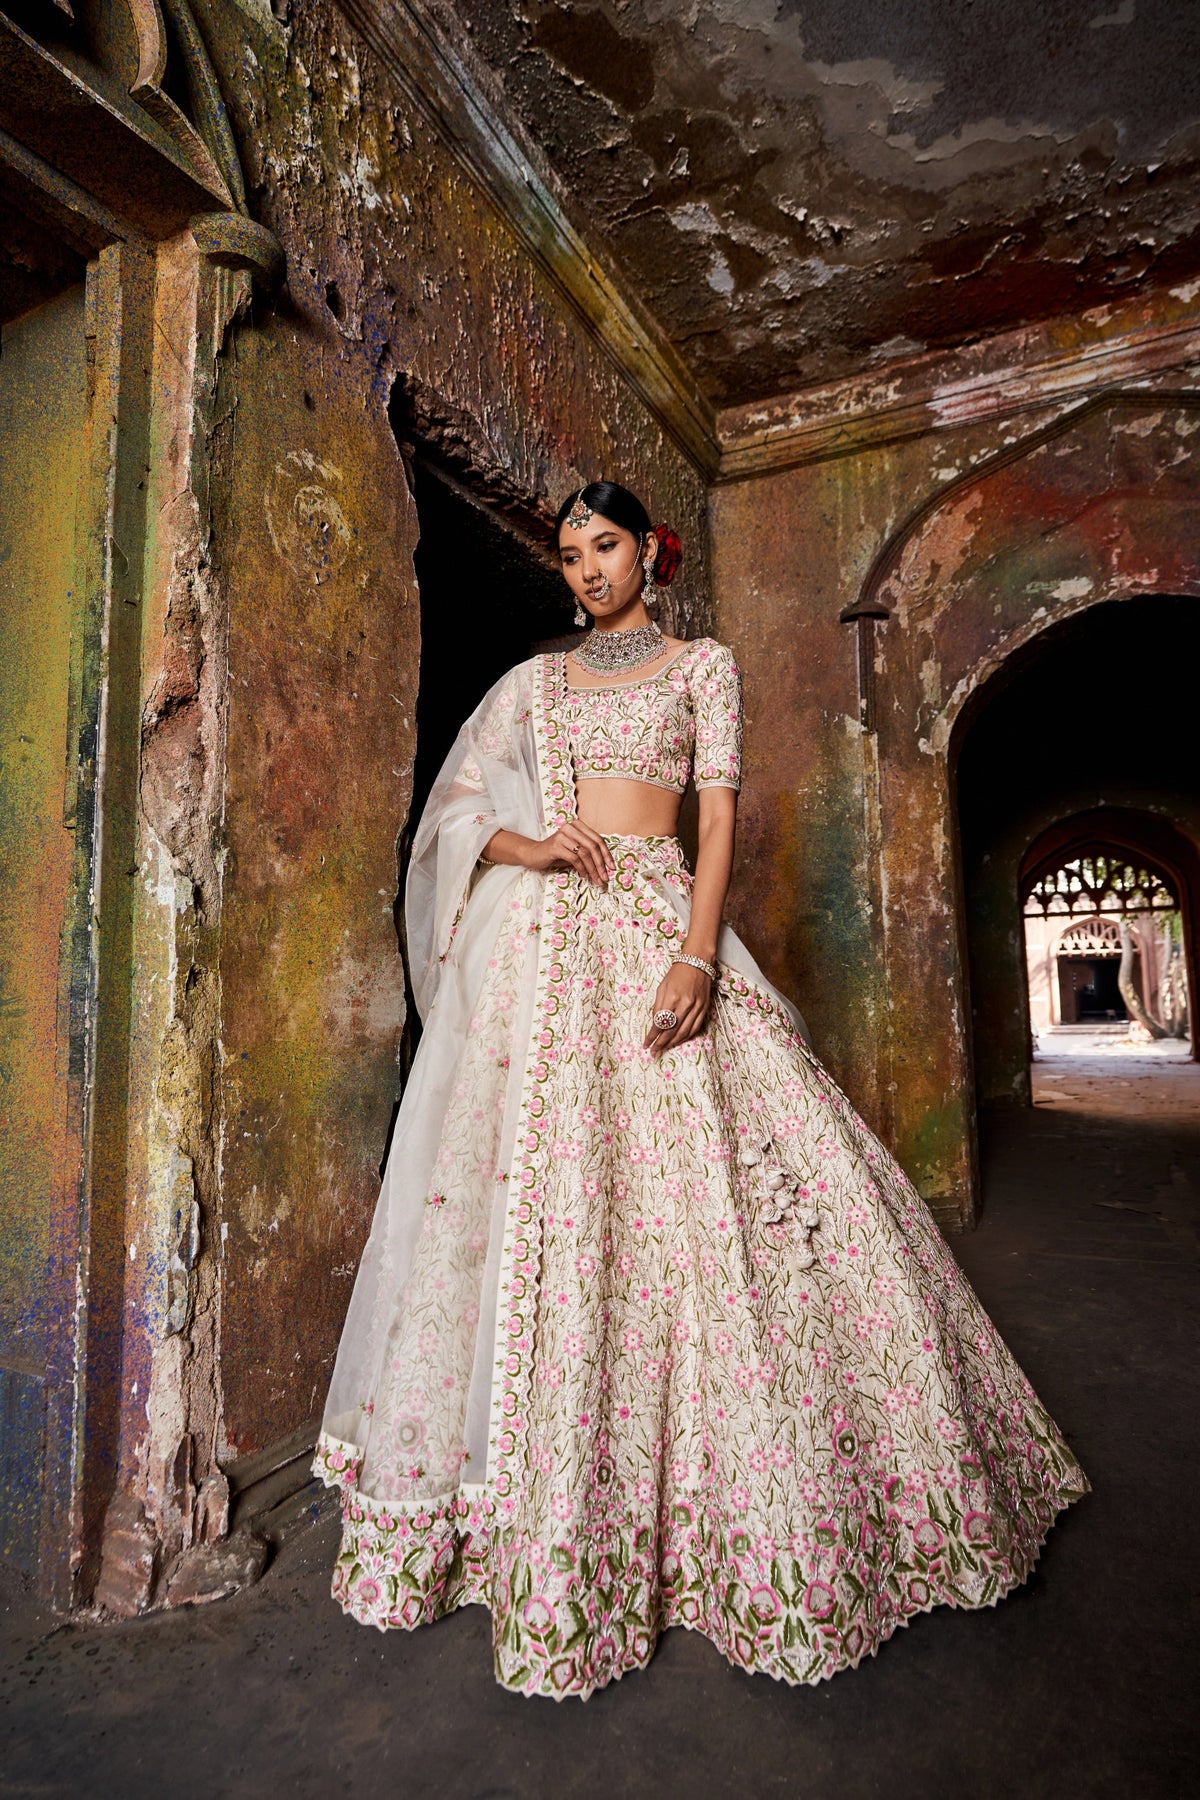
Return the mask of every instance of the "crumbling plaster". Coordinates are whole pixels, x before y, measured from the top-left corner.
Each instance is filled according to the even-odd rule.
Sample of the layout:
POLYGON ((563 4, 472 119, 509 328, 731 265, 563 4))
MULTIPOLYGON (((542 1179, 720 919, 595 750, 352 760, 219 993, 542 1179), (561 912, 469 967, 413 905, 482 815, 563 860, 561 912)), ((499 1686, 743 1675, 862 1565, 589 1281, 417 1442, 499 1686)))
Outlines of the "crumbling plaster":
POLYGON ((831 0, 439 0, 448 30, 465 26, 527 130, 544 150, 580 215, 590 222, 716 403, 741 403, 1123 295, 1144 280, 1166 284, 1198 268, 1196 174, 1200 142, 1200 15, 1173 0, 1108 7, 1100 0, 919 5, 907 0, 850 8, 831 0))
MULTIPOLYGON (((187 231, 159 245, 147 280, 123 295, 126 329, 146 355, 142 460, 145 524, 140 565, 136 686, 123 666, 108 671, 116 716, 108 736, 122 762, 129 731, 138 738, 135 868, 109 870, 102 904, 114 912, 132 875, 128 1061, 123 1097, 127 1136, 112 1178, 122 1185, 121 1240, 113 1247, 105 1218, 94 1232, 93 1262, 104 1266, 120 1253, 121 1322, 113 1341, 119 1358, 111 1428, 99 1399, 109 1380, 91 1379, 87 1433, 97 1455, 115 1459, 97 1598, 114 1612, 139 1611, 182 1551, 220 1535, 227 1523, 219 1332, 219 1069, 222 1011, 219 959, 224 851, 221 838, 227 708, 227 595, 213 569, 209 473, 216 430, 213 373, 229 328, 250 297, 248 277, 209 265, 187 231), (100 1450, 110 1428, 116 1444, 100 1450)), ((102 1477, 84 1487, 89 1511, 103 1487, 102 1477)), ((108 1336, 98 1292, 92 1303, 108 1336)), ((116 537, 121 542, 133 549, 128 525, 116 537)), ((135 410, 127 382, 121 397, 135 410)))
POLYGON ((1143 394, 1021 420, 1022 430, 988 422, 714 491, 714 582, 720 631, 740 656, 746 680, 748 745, 740 859, 731 908, 775 979, 794 993, 833 1072, 897 1154, 945 1224, 968 1223, 978 1201, 973 1162, 974 1101, 953 789, 955 723, 1006 659, 1053 623, 1102 601, 1140 592, 1200 593, 1195 547, 1199 517, 1200 394, 1143 394), (840 609, 861 593, 885 602, 893 616, 878 629, 875 658, 878 730, 860 726, 854 625, 839 623, 840 609))

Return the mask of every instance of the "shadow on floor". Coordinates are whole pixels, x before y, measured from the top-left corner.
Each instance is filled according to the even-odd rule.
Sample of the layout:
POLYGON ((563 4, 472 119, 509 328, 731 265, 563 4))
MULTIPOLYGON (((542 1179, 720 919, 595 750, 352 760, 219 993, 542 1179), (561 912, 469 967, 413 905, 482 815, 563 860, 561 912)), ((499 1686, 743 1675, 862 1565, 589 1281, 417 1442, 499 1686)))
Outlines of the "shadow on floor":
POLYGON ((412 1635, 378 1635, 347 1622, 326 1597, 337 1522, 326 1515, 288 1542, 258 1588, 221 1604, 113 1626, 44 1630, 12 1613, 0 1690, 0 1791, 9 1796, 230 1796, 348 1794, 389 1800, 774 1795, 820 1800, 1131 1796, 1144 1800, 1189 1792, 1198 1744, 1193 1679, 1200 1548, 1192 1514, 1197 1432, 1197 1229, 1200 1186, 1200 1068, 1191 1064, 1176 1098, 1157 1110, 1115 1086, 984 1121, 985 1217, 978 1231, 953 1246, 1007 1339, 1077 1450, 1096 1491, 1062 1518, 1029 1585, 990 1612, 919 1617, 871 1662, 815 1689, 791 1690, 733 1671, 703 1639, 670 1632, 651 1666, 584 1704, 511 1697, 492 1682, 488 1616, 476 1608, 412 1635))

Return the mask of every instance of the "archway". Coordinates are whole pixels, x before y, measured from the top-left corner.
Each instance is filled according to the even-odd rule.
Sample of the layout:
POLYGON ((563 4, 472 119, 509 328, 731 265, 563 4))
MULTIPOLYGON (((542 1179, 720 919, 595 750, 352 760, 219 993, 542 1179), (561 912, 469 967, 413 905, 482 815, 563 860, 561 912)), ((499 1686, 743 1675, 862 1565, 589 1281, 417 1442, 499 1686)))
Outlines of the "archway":
MULTIPOLYGON (((963 860, 958 853, 957 777, 979 719, 1058 633, 1121 604, 1174 604, 1181 620, 1200 590, 1200 446, 1196 440, 1197 395, 1164 392, 1103 395, 957 477, 916 509, 881 552, 853 609, 861 645, 870 636, 874 697, 864 769, 866 825, 872 848, 876 956, 884 972, 884 1026, 873 1052, 882 1126, 920 1190, 946 1225, 969 1223, 978 1203, 973 1052, 987 1037, 972 1028, 963 860)), ((1135 782, 1128 793, 1084 779, 1078 795, 1062 793, 1029 826, 1016 860, 1037 832, 1075 811, 1104 804, 1157 810, 1162 770, 1154 768, 1147 790, 1135 782)), ((1164 638, 1150 687, 1138 693, 1117 661, 1105 670, 1109 685, 1126 683, 1109 708, 1115 726, 1144 715, 1167 670, 1188 667, 1164 638)), ((1041 715, 1016 722, 1014 741, 1040 774, 1049 764, 1037 741, 1041 715)), ((1020 925, 1014 897, 1006 891, 999 902, 1020 925)))
MULTIPOLYGON (((1019 896, 1023 917, 1030 1022, 1035 1040, 1094 1025, 1151 1039, 1187 1039, 1192 1015, 1184 903, 1192 910, 1186 886, 1154 857, 1117 845, 1101 819, 1076 832, 1075 843, 1047 848, 1046 841, 1062 837, 1057 826, 1029 847, 1019 871, 1019 896)), ((1135 828, 1127 836, 1147 836, 1135 828)))
MULTIPOLYGON (((1040 1021, 1034 1011, 1036 992, 1032 981, 1038 964, 1045 962, 1045 1025, 1048 1030, 1059 1024, 1072 1026, 1097 1021, 1128 1021, 1130 1015, 1117 976, 1124 947, 1117 922, 1097 915, 1060 929, 1048 947, 1030 945, 1029 919, 1026 924, 1026 944, 1031 993, 1030 1017, 1036 1031, 1040 1021)), ((1045 920, 1054 930, 1060 922, 1045 920)))
MULTIPOLYGON (((956 791, 976 1092, 982 1107, 1030 1103, 1030 960, 1026 911, 1034 894, 1041 894, 1043 953, 1056 951, 1064 924, 1097 917, 1138 921, 1157 912, 1179 914, 1181 962, 1192 994, 1197 957, 1196 923, 1200 908, 1200 791, 1186 709, 1147 707, 1167 660, 1185 668, 1200 650, 1200 606, 1187 597, 1144 596, 1100 606, 1045 632, 979 693, 957 740, 956 791)), ((1044 990, 1031 996, 1047 1024, 1063 1024, 1061 991, 1055 1018, 1055 971, 1044 968, 1044 990)), ((1157 1003, 1158 987, 1148 990, 1152 939, 1144 933, 1142 1000, 1157 1003)))

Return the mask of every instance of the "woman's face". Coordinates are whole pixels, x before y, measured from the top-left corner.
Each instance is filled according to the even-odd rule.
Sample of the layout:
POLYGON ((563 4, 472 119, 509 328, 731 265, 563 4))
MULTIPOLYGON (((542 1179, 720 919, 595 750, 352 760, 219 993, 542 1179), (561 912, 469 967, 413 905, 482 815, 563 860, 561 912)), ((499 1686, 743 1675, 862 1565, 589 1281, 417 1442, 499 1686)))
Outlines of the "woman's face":
POLYGON ((643 540, 595 512, 587 524, 576 530, 565 522, 559 533, 559 552, 563 574, 573 594, 595 619, 608 619, 640 598, 644 580, 641 560, 647 555, 653 557, 658 546, 652 533, 643 540))

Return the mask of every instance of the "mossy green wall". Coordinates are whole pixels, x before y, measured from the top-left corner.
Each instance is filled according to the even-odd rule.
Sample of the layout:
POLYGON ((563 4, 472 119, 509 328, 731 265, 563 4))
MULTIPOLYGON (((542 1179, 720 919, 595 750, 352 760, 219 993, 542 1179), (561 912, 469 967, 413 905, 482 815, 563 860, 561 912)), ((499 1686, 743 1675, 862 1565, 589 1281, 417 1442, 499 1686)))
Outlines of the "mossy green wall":
POLYGON ((0 744, 0 1260, 0 1553, 31 1567, 40 1510, 42 1391, 46 1360, 53 1202, 62 1179, 66 1121, 65 1046, 59 1031, 60 948, 74 848, 64 816, 68 795, 68 716, 72 623, 77 602, 74 522, 84 446, 85 385, 83 295, 74 288, 4 328, 0 373, 0 744))

